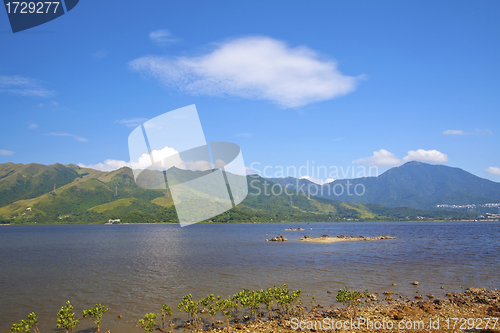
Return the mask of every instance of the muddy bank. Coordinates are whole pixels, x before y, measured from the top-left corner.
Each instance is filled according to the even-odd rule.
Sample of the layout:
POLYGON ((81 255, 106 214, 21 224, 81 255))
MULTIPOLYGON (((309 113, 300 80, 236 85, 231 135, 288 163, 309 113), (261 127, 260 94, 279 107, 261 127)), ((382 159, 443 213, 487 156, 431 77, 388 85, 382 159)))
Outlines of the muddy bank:
POLYGON ((342 235, 336 236, 331 236, 325 235, 318 237, 313 238, 307 235, 300 239, 304 242, 323 243, 328 243, 348 241, 374 241, 390 239, 394 239, 397 237, 393 237, 385 235, 381 235, 376 237, 354 236, 346 236, 342 235))

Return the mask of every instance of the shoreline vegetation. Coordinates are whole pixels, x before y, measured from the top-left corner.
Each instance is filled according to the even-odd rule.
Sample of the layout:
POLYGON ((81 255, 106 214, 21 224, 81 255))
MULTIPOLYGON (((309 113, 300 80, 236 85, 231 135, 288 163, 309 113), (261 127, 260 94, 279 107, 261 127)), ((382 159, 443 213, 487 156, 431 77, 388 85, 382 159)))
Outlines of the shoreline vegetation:
MULTIPOLYGON (((390 291, 383 292, 381 296, 364 291, 360 292, 343 287, 338 291, 335 299, 337 303, 328 307, 315 303, 315 296, 302 295, 301 290, 290 290, 286 284, 262 290, 251 290, 245 289, 225 299, 211 294, 196 301, 191 294, 185 295, 177 306, 180 312, 185 312, 184 318, 174 318, 171 305, 161 304, 158 308, 159 312, 150 312, 135 320, 137 326, 150 333, 157 331, 162 332, 187 331, 194 332, 291 332, 297 331, 314 332, 322 331, 339 332, 423 332, 500 332, 500 291, 486 288, 469 288, 462 293, 447 293, 441 299, 428 294, 424 297, 420 293, 410 298, 390 291), (333 305, 344 304, 338 308, 333 305)), ((100 303, 83 312, 81 319, 77 317, 69 300, 57 314, 57 328, 69 333, 82 332, 75 327, 83 326, 82 319, 90 318, 83 323, 88 326, 94 324, 93 328, 86 327, 85 331, 112 333, 103 327, 102 318, 109 309, 100 303)), ((10 333, 27 332, 41 333, 37 326, 38 319, 35 313, 31 312, 26 320, 22 320, 12 325, 10 333)), ((413 285, 419 285, 416 280, 413 285)))

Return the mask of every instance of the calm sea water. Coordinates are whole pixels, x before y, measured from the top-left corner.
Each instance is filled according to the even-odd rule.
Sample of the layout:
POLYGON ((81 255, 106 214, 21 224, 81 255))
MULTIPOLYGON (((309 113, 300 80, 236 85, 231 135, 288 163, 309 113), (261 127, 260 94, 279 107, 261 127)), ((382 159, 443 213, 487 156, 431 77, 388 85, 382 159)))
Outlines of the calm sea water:
MULTIPOLYGON (((0 226, 0 332, 8 332, 12 323, 26 317, 31 310, 37 313, 42 332, 53 332, 56 321, 56 313, 67 300, 71 301, 80 317, 82 310, 100 301, 110 308, 104 319, 102 328, 117 333, 141 332, 134 324, 147 312, 159 312, 159 305, 164 302, 176 307, 183 295, 191 292, 196 299, 211 293, 225 297, 245 288, 264 288, 285 283, 294 289, 301 289, 304 294, 316 295, 317 302, 327 307, 334 304, 335 292, 343 285, 360 290, 368 289, 372 292, 390 290, 410 295, 416 291, 442 296, 444 291, 454 291, 473 286, 500 288, 500 223, 471 223, 374 222, 369 223, 297 223, 263 224, 198 224, 183 228, 178 225, 110 225, 42 226, 0 226), (377 236, 383 234, 395 236, 398 239, 369 242, 345 242, 326 244, 302 243, 298 239, 305 234, 319 236, 324 234, 333 235, 377 236), (265 234, 275 236, 282 233, 290 240, 285 243, 265 242, 265 234), (306 231, 284 232, 289 227, 304 227, 306 231), (410 285, 415 279, 420 282, 419 288, 410 285)), ((93 326, 85 319, 79 327, 83 330, 93 326)))

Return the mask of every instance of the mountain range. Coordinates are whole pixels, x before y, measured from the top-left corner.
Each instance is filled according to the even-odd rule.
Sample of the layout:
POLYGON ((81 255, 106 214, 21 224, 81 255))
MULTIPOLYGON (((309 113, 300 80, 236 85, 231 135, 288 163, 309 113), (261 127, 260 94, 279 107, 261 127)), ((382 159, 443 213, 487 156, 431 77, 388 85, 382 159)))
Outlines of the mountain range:
MULTIPOLYGON (((54 165, 0 163, 0 223, 102 223, 110 219, 119 219, 123 222, 133 223, 150 222, 177 222, 177 217, 172 198, 163 190, 144 189, 137 186, 131 169, 126 167, 110 172, 105 172, 73 165, 52 164, 54 165)), ((210 219, 211 222, 243 222, 296 221, 411 220, 420 218, 439 219, 449 219, 474 218, 475 214, 457 211, 428 211, 417 208, 391 207, 390 196, 386 198, 386 206, 376 203, 332 200, 328 198, 313 196, 302 191, 285 190, 283 182, 290 181, 294 179, 282 179, 268 180, 255 175, 247 177, 249 194, 243 202, 233 209, 210 219)), ((389 193, 394 193, 393 186, 401 193, 406 189, 407 195, 401 195, 406 200, 399 200, 399 193, 396 197, 397 202, 412 203, 411 198, 419 198, 412 186, 418 181, 415 174, 410 173, 401 179, 408 181, 406 185, 398 184, 398 178, 408 167, 419 166, 415 164, 409 164, 382 175, 378 178, 389 178, 385 182, 391 187, 385 190, 389 193)), ((488 200, 496 195, 495 189, 499 184, 487 181, 488 187, 487 195, 472 197, 466 192, 470 199, 488 200)), ((451 194, 460 195, 461 186, 456 191, 444 192, 444 197, 452 198, 451 194)), ((434 180, 451 168, 443 167, 441 175, 426 175, 434 180)), ((367 178, 366 193, 373 187, 367 186, 375 180, 367 178)), ((450 183, 458 177, 453 174, 447 176, 450 183)), ((484 180, 478 179, 482 181, 474 186, 481 188, 484 180)), ((370 193, 368 198, 374 198, 377 194, 370 193)))
POLYGON ((308 180, 290 177, 284 178, 270 178, 269 180, 293 190, 300 190, 320 197, 347 202, 368 203, 379 204, 389 207, 405 207, 430 210, 437 209, 437 205, 447 204, 452 205, 462 205, 496 203, 500 203, 500 183, 481 178, 459 168, 438 165, 434 165, 413 161, 390 169, 376 177, 367 177, 352 179, 341 179, 323 185, 319 185, 308 180))

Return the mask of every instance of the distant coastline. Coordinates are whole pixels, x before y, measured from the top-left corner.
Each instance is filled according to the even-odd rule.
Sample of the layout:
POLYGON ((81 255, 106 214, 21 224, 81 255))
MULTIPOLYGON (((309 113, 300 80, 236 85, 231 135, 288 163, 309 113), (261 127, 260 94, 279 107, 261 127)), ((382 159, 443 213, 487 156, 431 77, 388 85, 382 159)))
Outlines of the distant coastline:
MULTIPOLYGON (((384 222, 388 222, 392 223, 401 222, 415 223, 422 222, 434 222, 438 223, 443 222, 500 222, 500 219, 463 220, 434 220, 370 220, 348 221, 262 221, 250 222, 246 221, 222 222, 206 221, 195 223, 198 224, 270 224, 291 223, 295 224, 314 223, 363 223, 384 222)), ((45 225, 105 225, 105 222, 100 221, 98 222, 68 222, 64 223, 60 222, 46 222, 32 223, 28 222, 22 223, 16 223, 0 224, 0 226, 45 225)), ((157 225, 166 224, 171 225, 180 224, 177 222, 122 222, 118 223, 114 223, 111 225, 157 225)))

